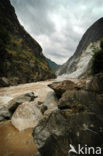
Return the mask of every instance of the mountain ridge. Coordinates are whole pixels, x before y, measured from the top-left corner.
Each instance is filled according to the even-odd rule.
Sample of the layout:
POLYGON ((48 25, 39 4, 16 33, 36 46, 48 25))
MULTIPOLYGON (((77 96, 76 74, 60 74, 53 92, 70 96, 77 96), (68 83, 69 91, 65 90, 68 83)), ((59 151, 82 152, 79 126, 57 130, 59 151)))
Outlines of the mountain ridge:
MULTIPOLYGON (((31 37, 20 24, 15 13, 15 10, 13 6, 11 5, 10 0, 1 0, 0 3, 0 78, 4 77, 10 82, 7 82, 11 85, 16 85, 16 84, 32 82, 37 81, 44 80, 55 77, 54 73, 52 72, 42 52, 42 48, 41 47, 36 40, 31 37)), ((2 86, 3 84, 1 83, 0 85, 2 86)))
POLYGON ((60 65, 56 63, 50 59, 46 57, 46 59, 49 65, 52 70, 52 71, 56 72, 56 70, 62 65, 60 65))
MULTIPOLYGON (((91 44, 96 44, 94 43, 102 39, 103 37, 103 28, 102 30, 103 24, 103 17, 102 17, 89 27, 85 33, 84 34, 79 43, 75 52, 72 57, 70 57, 68 61, 61 66, 56 73, 57 75, 70 74, 76 71, 77 70, 77 66, 79 62, 80 58, 81 55, 82 57, 83 52, 85 56, 85 52, 86 50, 90 45, 91 44)), ((83 74, 82 72, 81 74, 83 74)), ((91 50, 92 52, 92 49, 91 50)))

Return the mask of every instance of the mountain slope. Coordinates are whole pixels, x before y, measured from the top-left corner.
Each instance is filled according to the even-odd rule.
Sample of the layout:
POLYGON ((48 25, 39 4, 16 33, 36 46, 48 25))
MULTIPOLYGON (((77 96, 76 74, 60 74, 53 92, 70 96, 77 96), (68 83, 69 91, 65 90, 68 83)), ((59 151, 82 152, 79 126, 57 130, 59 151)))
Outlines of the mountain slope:
POLYGON ((103 18, 100 19, 93 24, 85 33, 82 38, 74 54, 66 63, 61 66, 57 72, 57 75, 67 74, 70 77, 78 77, 83 74, 83 73, 87 71, 89 65, 92 57, 92 50, 94 46, 97 47, 99 46, 99 42, 103 37, 103 18))
MULTIPOLYGON (((28 34, 20 24, 15 13, 15 11, 11 4, 9 0, 0 0, 0 75, 1 79, 3 77, 7 78, 11 86, 19 83, 24 83, 36 81, 43 80, 55 77, 48 64, 45 58, 42 53, 42 49, 38 43, 28 34)), ((1 86, 3 85, 1 84, 0 84, 1 86)))
POLYGON ((51 69, 55 72, 55 71, 61 66, 57 64, 51 60, 47 58, 46 59, 51 69))

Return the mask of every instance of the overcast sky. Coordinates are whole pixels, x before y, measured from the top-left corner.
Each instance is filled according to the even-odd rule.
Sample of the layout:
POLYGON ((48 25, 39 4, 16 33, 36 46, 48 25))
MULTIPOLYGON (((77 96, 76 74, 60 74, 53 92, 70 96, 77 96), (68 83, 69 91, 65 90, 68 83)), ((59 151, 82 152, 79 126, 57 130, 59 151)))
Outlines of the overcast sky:
POLYGON ((12 3, 15 8, 16 12, 17 15, 20 22, 24 27, 39 43, 42 46, 44 55, 56 62, 56 63, 61 64, 67 61, 68 58, 74 53, 79 42, 83 34, 91 24, 92 24, 97 20, 103 16, 103 0, 11 0, 12 3))

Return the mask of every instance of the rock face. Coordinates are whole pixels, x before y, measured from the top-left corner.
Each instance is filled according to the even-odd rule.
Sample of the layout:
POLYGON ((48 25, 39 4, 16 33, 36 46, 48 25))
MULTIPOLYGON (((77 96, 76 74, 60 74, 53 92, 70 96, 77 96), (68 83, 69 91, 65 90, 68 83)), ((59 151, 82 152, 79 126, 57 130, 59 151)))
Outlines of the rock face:
POLYGON ((1 107, 0 110, 0 121, 7 120, 11 118, 11 114, 9 110, 4 106, 5 107, 1 107))
POLYGON ((100 19, 93 24, 85 33, 82 38, 74 54, 65 64, 60 67, 56 73, 58 74, 56 75, 59 75, 68 74, 66 75, 72 78, 75 78, 80 76, 84 73, 87 72, 89 66, 91 62, 93 46, 98 47, 99 45, 99 39, 100 41, 103 37, 103 28, 102 30, 103 24, 103 18, 100 19))
MULTIPOLYGON (((53 91, 49 91, 47 95, 44 101, 45 102, 36 101, 38 102, 33 101, 32 102, 30 98, 29 100, 27 95, 32 95, 29 93, 25 94, 22 98, 16 98, 16 102, 15 104, 15 99, 11 101, 13 101, 14 102, 10 102, 14 104, 12 107, 14 108, 14 106, 18 106, 13 115, 11 119, 12 124, 20 131, 21 131, 28 128, 32 128, 38 124, 39 122, 43 117, 43 116, 50 114, 52 111, 57 109, 57 99, 54 95, 54 92, 53 91)), ((33 96, 34 98, 34 95, 33 96)))
POLYGON ((22 104, 18 106, 18 107, 14 113, 11 120, 12 124, 20 131, 21 131, 28 128, 32 128, 37 125, 38 121, 42 118, 42 114, 40 110, 36 105, 34 101, 34 103, 35 104, 26 102, 22 104))
POLYGON ((67 156, 70 148, 70 144, 72 144, 77 150, 77 145, 80 144, 82 145, 80 146, 84 146, 85 144, 92 147, 97 147, 97 146, 101 147, 102 143, 103 131, 100 130, 103 128, 103 122, 98 118, 97 118, 96 114, 90 113, 85 113, 87 112, 76 114, 70 114, 70 112, 68 111, 56 111, 58 112, 54 112, 46 119, 42 120, 39 124, 35 129, 33 133, 34 137, 36 141, 37 146, 41 154, 41 156, 47 156, 45 155, 52 156, 67 156))
POLYGON ((49 110, 55 109, 57 106, 58 100, 54 92, 55 91, 52 91, 48 92, 48 93, 45 99, 43 104, 47 106, 49 110))
POLYGON ((10 101, 9 102, 7 107, 11 113, 13 113, 19 105, 25 102, 35 101, 33 100, 37 97, 33 94, 35 93, 33 92, 29 93, 26 93, 26 94, 13 99, 10 101))
POLYGON ((0 3, 0 86, 17 85, 15 84, 26 83, 36 81, 45 80, 50 78, 54 78, 55 76, 49 67, 45 57, 43 56, 42 49, 38 43, 28 34, 20 24, 15 13, 15 11, 13 7, 11 5, 9 0, 3 1, 5 0, 1 0, 0 3))
POLYGON ((9 101, 7 105, 3 106, 5 105, 1 105, 0 108, 0 121, 7 120, 11 119, 12 116, 14 112, 15 112, 19 105, 20 105, 25 102, 29 102, 34 101, 34 100, 37 96, 34 95, 34 92, 29 92, 31 93, 27 93, 21 96, 15 98, 9 101))
MULTIPOLYGON (((102 85, 103 80, 102 78, 103 74, 98 74, 93 78, 84 80, 80 80, 78 83, 71 86, 71 82, 70 84, 70 88, 68 81, 64 81, 66 87, 60 98, 59 99, 58 106, 58 110, 52 111, 49 115, 44 117, 38 124, 34 129, 33 134, 38 149, 41 155, 42 156, 66 156, 77 155, 79 154, 71 153, 67 154, 70 149, 70 144, 74 146, 77 152, 79 143, 83 148, 86 144, 89 147, 101 147, 102 149, 103 126, 103 91, 100 85, 100 81, 102 85), (67 82, 67 86, 66 86, 66 82, 67 82)), ((55 85, 55 90, 59 92, 58 87, 58 86, 62 84, 58 82, 57 88, 57 90, 55 85)), ((86 155, 93 155, 93 154, 92 150, 90 154, 87 151, 86 155)), ((85 153, 84 149, 82 154, 81 152, 80 155, 85 154, 85 153)))
POLYGON ((75 83, 69 80, 64 80, 66 81, 59 82, 55 82, 49 85, 48 86, 54 90, 56 94, 56 95, 59 99, 66 90, 76 88, 77 86, 75 83))

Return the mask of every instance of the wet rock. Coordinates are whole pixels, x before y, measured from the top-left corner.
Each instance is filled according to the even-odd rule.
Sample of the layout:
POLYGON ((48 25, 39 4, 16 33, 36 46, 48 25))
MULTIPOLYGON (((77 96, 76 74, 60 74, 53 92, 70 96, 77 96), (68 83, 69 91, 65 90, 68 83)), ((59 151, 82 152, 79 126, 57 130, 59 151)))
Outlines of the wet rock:
POLYGON ((11 114, 8 109, 4 106, 1 108, 0 109, 0 121, 7 120, 11 118, 11 114))
POLYGON ((25 95, 18 97, 15 98, 10 101, 8 105, 8 110, 9 108, 10 112, 14 113, 14 112, 20 104, 24 103, 25 102, 29 102, 34 100, 37 96, 35 96, 33 92, 29 92, 31 93, 26 93, 25 95))
POLYGON ((95 76, 87 83, 86 88, 87 90, 100 93, 103 93, 103 73, 100 73, 95 76))
POLYGON ((39 101, 38 100, 36 104, 39 106, 43 104, 43 102, 39 101))
POLYGON ((16 98, 16 102, 20 101, 19 102, 18 104, 19 104, 14 113, 11 120, 12 124, 20 131, 28 128, 35 127, 41 119, 45 114, 47 112, 49 114, 55 109, 57 109, 57 100, 56 102, 57 98, 54 95, 54 91, 50 91, 47 95, 45 100, 44 101, 44 102, 39 101, 33 102, 31 101, 30 97, 31 93, 28 97, 28 94, 24 94, 27 95, 22 97, 23 98, 17 99, 16 98), (29 100, 28 98, 29 96, 29 100))
POLYGON ((99 94, 94 92, 83 90, 69 90, 65 92, 62 97, 59 101, 58 106, 59 109, 72 109, 70 110, 80 112, 83 111, 88 111, 96 113, 100 118, 103 118, 103 94, 99 94))
POLYGON ((56 84, 52 87, 55 91, 57 96, 60 95, 57 103, 59 109, 48 113, 48 110, 44 113, 48 115, 46 115, 42 120, 39 121, 38 125, 34 128, 33 135, 38 149, 41 154, 41 156, 67 156, 70 148, 70 144, 72 144, 76 149, 78 144, 82 146, 89 145, 87 146, 94 147, 101 147, 102 143, 103 133, 103 96, 102 87, 101 87, 103 79, 102 78, 102 74, 100 74, 91 79, 81 80, 75 85, 68 87, 67 86, 65 81, 56 84), (65 85, 64 89, 63 86, 60 87, 60 83, 65 85))
POLYGON ((42 114, 40 110, 36 105, 37 104, 33 103, 35 104, 26 102, 22 104, 18 106, 18 107, 14 113, 11 119, 12 124, 20 131, 25 130, 23 129, 31 128, 37 125, 39 121, 42 117, 42 114))
POLYGON ((57 97, 60 98, 61 98, 62 94, 67 90, 69 89, 73 89, 77 87, 77 85, 73 82, 69 80, 64 80, 66 81, 59 82, 55 82, 49 85, 49 87, 53 89, 55 92, 57 97))
POLYGON ((40 111, 41 109, 41 113, 44 114, 44 112, 49 108, 45 105, 42 105, 40 111))
POLYGON ((58 99, 57 98, 54 91, 49 91, 45 99, 43 104, 49 108, 47 109, 52 109, 57 108, 58 99))
POLYGON ((37 96, 33 93, 35 92, 29 92, 31 93, 27 93, 23 96, 28 97, 32 98, 29 100, 31 101, 35 101, 33 100, 39 96, 37 96))
POLYGON ((68 111, 58 111, 60 110, 52 112, 47 118, 42 119, 39 123, 35 128, 33 132, 33 135, 38 149, 41 154, 41 156, 67 156, 68 152, 70 148, 70 144, 77 148, 78 143, 79 144, 82 146, 86 145, 85 144, 92 147, 101 146, 102 144, 103 131, 99 130, 102 128, 103 130, 103 121, 98 118, 95 113, 91 113, 87 112, 79 113, 73 114, 75 113, 71 113, 68 111))
POLYGON ((10 86, 9 80, 5 77, 0 77, 0 87, 6 87, 10 86))

